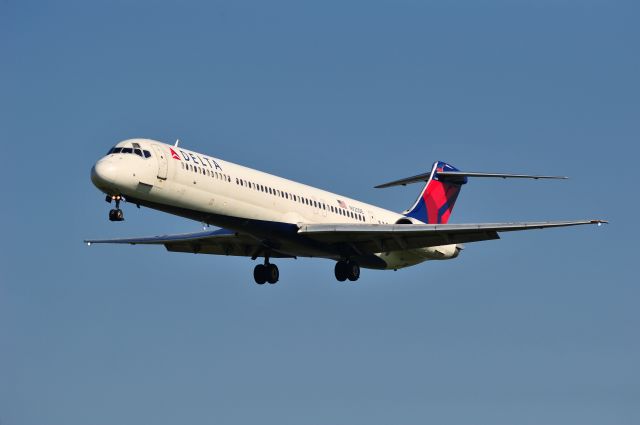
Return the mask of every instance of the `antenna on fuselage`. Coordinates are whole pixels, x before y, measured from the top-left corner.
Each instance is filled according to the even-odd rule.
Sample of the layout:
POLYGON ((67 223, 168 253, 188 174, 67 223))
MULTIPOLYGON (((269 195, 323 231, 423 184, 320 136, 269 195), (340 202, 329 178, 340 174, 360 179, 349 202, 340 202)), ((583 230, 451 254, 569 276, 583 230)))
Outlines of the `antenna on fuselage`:
POLYGON ((181 139, 177 139, 174 145, 174 147, 178 147, 180 140, 181 139))

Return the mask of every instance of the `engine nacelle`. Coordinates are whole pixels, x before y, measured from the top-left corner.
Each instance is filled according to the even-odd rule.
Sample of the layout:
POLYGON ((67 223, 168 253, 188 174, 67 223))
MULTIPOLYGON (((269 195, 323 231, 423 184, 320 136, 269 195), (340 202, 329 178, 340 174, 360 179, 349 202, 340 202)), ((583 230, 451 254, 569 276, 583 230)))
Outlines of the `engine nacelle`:
POLYGON ((402 217, 395 222, 395 224, 426 224, 426 223, 411 217, 402 217))
MULTIPOLYGON (((459 254, 461 247, 455 244, 445 245, 430 247, 402 250, 381 253, 377 255, 387 263, 387 269, 397 269, 415 265, 428 260, 444 260, 456 258, 459 254)), ((394 223, 397 225, 405 225, 426 224, 423 222, 411 217, 402 217, 394 223)))
POLYGON ((456 258, 459 255, 460 249, 456 244, 449 244, 451 245, 446 245, 431 247, 423 248, 419 249, 425 254, 426 259, 437 260, 443 260, 456 258))
POLYGON ((386 262, 386 269, 398 269, 418 264, 430 260, 446 260, 456 258, 459 254, 462 248, 455 244, 441 246, 386 252, 377 255, 386 262))

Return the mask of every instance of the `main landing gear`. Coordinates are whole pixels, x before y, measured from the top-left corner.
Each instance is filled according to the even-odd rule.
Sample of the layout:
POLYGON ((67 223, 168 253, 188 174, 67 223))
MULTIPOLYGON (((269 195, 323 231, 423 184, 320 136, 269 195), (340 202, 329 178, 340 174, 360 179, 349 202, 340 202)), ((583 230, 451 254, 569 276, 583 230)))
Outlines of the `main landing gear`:
POLYGON ((118 222, 120 221, 124 221, 124 216, 123 212, 120 208, 120 202, 123 198, 119 195, 107 195, 105 200, 110 203, 114 200, 116 208, 109 211, 109 220, 118 222))
POLYGON ((255 266, 254 271, 254 279, 257 284, 261 285, 267 282, 271 284, 275 284, 279 279, 279 272, 278 267, 274 264, 269 263, 268 258, 265 259, 265 264, 259 264, 255 266))
POLYGON ((336 262, 335 269, 335 276, 338 281, 343 282, 348 279, 350 281, 357 281, 360 276, 360 267, 357 262, 351 261, 341 261, 336 262))
MULTIPOLYGON (((267 283, 274 284, 278 282, 279 278, 279 272, 278 267, 274 264, 269 263, 269 259, 268 256, 265 260, 264 264, 259 264, 255 266, 253 274, 255 282, 260 285, 267 283)), ((335 268, 335 276, 338 281, 343 282, 347 280, 352 281, 357 281, 360 276, 360 267, 357 262, 348 260, 341 260, 336 263, 335 268)))

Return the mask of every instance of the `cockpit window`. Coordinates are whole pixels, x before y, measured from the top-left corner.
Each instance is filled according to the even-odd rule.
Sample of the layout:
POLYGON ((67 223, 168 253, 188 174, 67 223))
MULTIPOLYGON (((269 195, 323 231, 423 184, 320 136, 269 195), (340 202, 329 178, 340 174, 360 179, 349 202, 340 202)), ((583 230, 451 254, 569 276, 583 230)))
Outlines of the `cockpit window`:
POLYGON ((152 155, 150 151, 141 149, 138 144, 138 147, 133 148, 129 147, 113 147, 108 151, 107 155, 114 154, 134 154, 144 158, 150 158, 152 155))

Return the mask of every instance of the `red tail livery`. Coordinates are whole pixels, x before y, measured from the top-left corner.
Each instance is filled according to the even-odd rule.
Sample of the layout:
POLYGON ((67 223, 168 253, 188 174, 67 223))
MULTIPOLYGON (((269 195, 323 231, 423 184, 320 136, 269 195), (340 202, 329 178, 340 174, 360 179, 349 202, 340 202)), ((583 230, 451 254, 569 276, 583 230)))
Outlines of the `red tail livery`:
POLYGON ((461 186, 467 182, 467 178, 463 176, 454 178, 447 176, 440 176, 439 173, 444 172, 455 172, 459 170, 452 166, 441 161, 434 163, 430 177, 416 202, 413 207, 404 213, 407 217, 411 217, 429 224, 446 224, 448 221, 461 188, 461 186))

